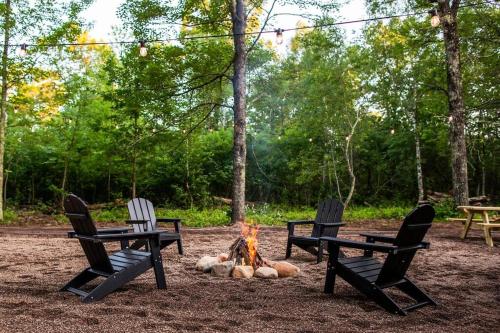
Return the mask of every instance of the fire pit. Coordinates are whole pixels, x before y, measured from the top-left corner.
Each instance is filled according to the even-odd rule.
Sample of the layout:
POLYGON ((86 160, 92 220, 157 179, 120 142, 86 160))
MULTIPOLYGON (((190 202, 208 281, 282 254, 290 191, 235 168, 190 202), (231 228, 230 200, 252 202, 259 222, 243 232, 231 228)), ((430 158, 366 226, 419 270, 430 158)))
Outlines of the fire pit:
POLYGON ((245 265, 252 266, 255 270, 263 265, 263 261, 259 254, 257 250, 258 241, 257 240, 258 229, 258 225, 249 225, 242 222, 241 232, 241 236, 237 238, 235 242, 230 246, 230 253, 228 259, 229 261, 234 260, 236 265, 245 265))
POLYGON ((255 277, 271 279, 281 277, 291 277, 295 276, 300 272, 299 268, 285 261, 272 261, 261 257, 258 251, 258 238, 259 226, 254 224, 241 223, 241 231, 240 235, 232 244, 229 248, 229 254, 221 253, 216 257, 206 256, 201 258, 196 265, 196 269, 220 277, 247 278, 255 277))

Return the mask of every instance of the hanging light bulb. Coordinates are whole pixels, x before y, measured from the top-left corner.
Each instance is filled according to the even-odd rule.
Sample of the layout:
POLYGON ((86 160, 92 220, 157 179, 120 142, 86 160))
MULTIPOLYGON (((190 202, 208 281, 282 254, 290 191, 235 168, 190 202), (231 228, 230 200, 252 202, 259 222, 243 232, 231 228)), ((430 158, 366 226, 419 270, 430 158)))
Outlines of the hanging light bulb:
POLYGON ((440 18, 436 9, 432 9, 434 10, 430 10, 429 13, 431 16, 431 21, 430 19, 431 26, 435 28, 439 26, 440 24, 440 18))
POLYGON ((140 56, 144 57, 147 56, 147 49, 144 41, 140 41, 140 47, 139 52, 140 56))
POLYGON ((391 129, 390 133, 392 134, 390 135, 394 135, 395 133, 395 129, 391 129))
POLYGON ((20 45, 20 48, 18 52, 19 56, 23 57, 27 55, 27 44, 24 44, 24 43, 20 45))
POLYGON ((278 140, 281 140, 281 136, 278 136, 278 140))
POLYGON ((309 138, 309 142, 312 142, 314 140, 311 138, 309 138))
POLYGON ((448 122, 451 123, 453 120, 453 116, 449 116, 448 118, 448 122))
POLYGON ((283 29, 279 28, 275 30, 276 34, 276 42, 279 46, 280 45, 283 43, 283 31, 284 33, 283 29))

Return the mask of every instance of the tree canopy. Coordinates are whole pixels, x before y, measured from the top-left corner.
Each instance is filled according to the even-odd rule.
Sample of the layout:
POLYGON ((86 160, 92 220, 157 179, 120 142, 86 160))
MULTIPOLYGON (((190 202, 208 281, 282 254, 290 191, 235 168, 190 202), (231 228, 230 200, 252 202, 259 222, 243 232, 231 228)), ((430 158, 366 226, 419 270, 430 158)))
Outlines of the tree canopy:
MULTIPOLYGON (((59 204, 63 193, 74 192, 92 202, 109 201, 141 195, 158 202, 184 207, 212 205, 214 197, 231 197, 233 126, 232 110, 233 42, 231 37, 194 39, 189 37, 231 34, 231 15, 228 1, 125 1, 117 13, 124 25, 115 38, 147 41, 147 56, 139 56, 139 44, 46 47, 62 41, 91 42, 85 23, 78 14, 90 1, 67 1, 45 10, 43 18, 33 1, 13 1, 19 9, 14 19, 16 27, 30 21, 26 40, 38 44, 23 58, 16 55, 16 49, 9 49, 9 81, 4 171, 4 198, 8 204, 59 204), (152 42, 171 37, 178 39, 170 42, 152 42)), ((247 47, 255 45, 248 54, 247 75, 247 150, 246 193, 248 201, 311 205, 326 197, 337 197, 346 202, 374 205, 387 201, 415 202, 428 191, 451 192, 452 179, 445 51, 440 30, 431 27, 428 15, 417 15, 366 23, 356 38, 349 37, 345 30, 334 25, 297 30, 286 53, 277 51, 275 41, 251 35, 244 36, 247 47)), ((499 133, 500 69, 498 44, 500 13, 497 5, 485 4, 460 8, 458 13, 461 65, 464 92, 470 196, 487 195, 496 198, 500 187, 499 133)), ((427 1, 368 1, 367 15, 420 11, 429 7, 427 1)), ((318 15, 309 23, 319 25, 334 23, 340 2, 320 1, 295 1, 303 8, 314 8, 318 15)), ((265 24, 271 2, 248 1, 248 32, 271 28, 265 24)), ((21 38, 13 32, 12 41, 21 38)))

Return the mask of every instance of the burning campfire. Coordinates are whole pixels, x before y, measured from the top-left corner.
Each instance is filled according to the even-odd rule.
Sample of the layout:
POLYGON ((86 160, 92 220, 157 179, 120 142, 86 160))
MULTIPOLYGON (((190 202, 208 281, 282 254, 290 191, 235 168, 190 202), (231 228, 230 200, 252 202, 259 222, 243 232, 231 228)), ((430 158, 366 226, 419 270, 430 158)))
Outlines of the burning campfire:
POLYGON ((230 253, 228 259, 230 261, 235 261, 235 265, 245 265, 252 266, 254 270, 262 266, 263 266, 263 261, 257 250, 258 242, 257 236, 259 229, 258 225, 250 225, 245 223, 241 223, 241 235, 236 240, 230 247, 230 253))
POLYGON ((267 279, 271 279, 281 277, 291 277, 295 276, 300 272, 299 268, 287 262, 283 261, 276 262, 261 257, 258 251, 258 240, 259 226, 253 223, 240 223, 241 228, 240 235, 232 244, 229 249, 229 254, 222 253, 215 257, 206 256, 201 258, 196 265, 196 269, 206 273, 211 272, 212 275, 220 277, 246 278, 257 277, 267 279))

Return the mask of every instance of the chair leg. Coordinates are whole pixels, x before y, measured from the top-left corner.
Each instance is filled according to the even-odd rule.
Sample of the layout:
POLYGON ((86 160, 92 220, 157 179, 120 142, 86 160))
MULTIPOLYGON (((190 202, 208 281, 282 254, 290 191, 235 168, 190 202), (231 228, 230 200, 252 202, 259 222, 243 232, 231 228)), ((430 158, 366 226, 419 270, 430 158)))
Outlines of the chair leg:
POLYGON ((375 285, 373 285, 370 291, 370 295, 373 300, 380 306, 384 308, 387 311, 396 314, 403 315, 407 315, 407 312, 405 311, 394 302, 382 289, 375 285))
POLYGON ((182 240, 182 238, 179 238, 177 241, 178 252, 180 255, 184 255, 182 240))
POLYGON ((100 300, 110 293, 121 287, 128 282, 133 280, 138 276, 142 274, 150 268, 151 268, 151 262, 148 260, 143 260, 142 262, 133 266, 116 273, 110 276, 85 296, 82 301, 85 303, 88 303, 100 300))
POLYGON ((165 289, 167 288, 166 284, 165 275, 160 248, 160 244, 159 240, 151 240, 149 244, 151 255, 151 263, 154 269, 156 282, 158 289, 165 289))
POLYGON ((327 269, 326 276, 325 280, 324 293, 329 294, 333 294, 334 290, 335 281, 336 275, 336 262, 338 259, 339 251, 339 247, 332 244, 328 243, 328 254, 327 269))
POLYGON ((290 238, 288 238, 286 252, 285 259, 288 259, 291 255, 292 242, 290 238))
POLYGON ((396 285, 397 288, 406 294, 414 299, 419 303, 422 302, 428 302, 428 303, 433 305, 437 305, 437 303, 429 296, 423 291, 419 288, 416 285, 406 278, 404 279, 407 280, 403 283, 396 285))
POLYGON ((323 258, 323 242, 321 241, 318 242, 318 247, 317 262, 318 264, 322 262, 323 258))
POLYGON ((71 280, 63 287, 59 290, 61 291, 65 291, 70 287, 74 288, 78 288, 93 280, 98 277, 98 275, 89 271, 89 269, 87 268, 76 276, 71 280))

